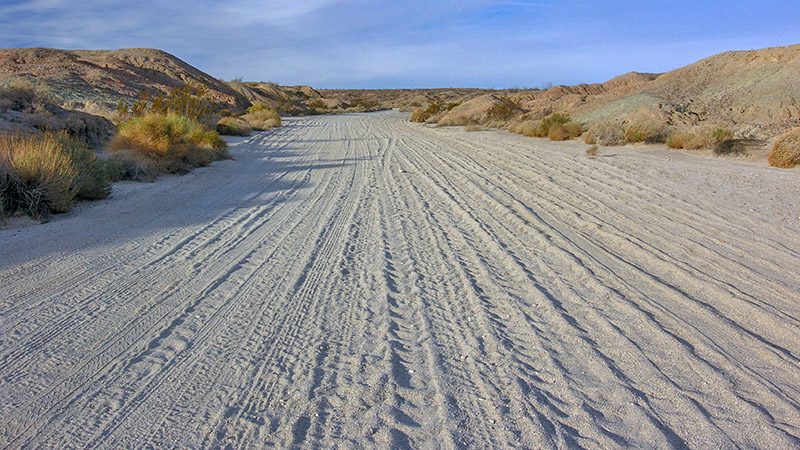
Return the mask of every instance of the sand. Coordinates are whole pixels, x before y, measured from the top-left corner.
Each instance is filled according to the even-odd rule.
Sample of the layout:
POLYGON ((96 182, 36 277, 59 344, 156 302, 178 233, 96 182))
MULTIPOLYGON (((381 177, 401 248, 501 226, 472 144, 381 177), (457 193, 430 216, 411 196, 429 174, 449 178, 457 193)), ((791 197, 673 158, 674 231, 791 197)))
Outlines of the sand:
POLYGON ((43 225, 0 229, 0 447, 66 448, 211 447, 526 447, 787 448, 800 446, 800 172, 653 149, 601 149, 602 157, 586 158, 584 145, 531 139, 494 131, 469 133, 408 123, 401 113, 290 118, 285 127, 242 140, 230 149, 236 159, 149 184, 119 183, 110 199, 84 205, 43 225))

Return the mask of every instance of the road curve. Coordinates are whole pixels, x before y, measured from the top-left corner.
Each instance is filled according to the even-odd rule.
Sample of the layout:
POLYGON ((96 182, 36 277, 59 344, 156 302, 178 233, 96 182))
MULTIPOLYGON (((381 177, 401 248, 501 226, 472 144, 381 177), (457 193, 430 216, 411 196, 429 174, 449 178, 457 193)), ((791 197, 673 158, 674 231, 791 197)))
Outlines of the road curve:
POLYGON ((781 448, 800 447, 800 183, 798 173, 663 152, 604 151, 605 157, 587 158, 577 144, 558 144, 496 132, 474 133, 409 124, 399 112, 292 119, 281 129, 256 135, 231 147, 236 159, 151 184, 121 184, 111 199, 90 204, 41 226, 0 230, 0 448, 335 447, 734 448, 781 448))

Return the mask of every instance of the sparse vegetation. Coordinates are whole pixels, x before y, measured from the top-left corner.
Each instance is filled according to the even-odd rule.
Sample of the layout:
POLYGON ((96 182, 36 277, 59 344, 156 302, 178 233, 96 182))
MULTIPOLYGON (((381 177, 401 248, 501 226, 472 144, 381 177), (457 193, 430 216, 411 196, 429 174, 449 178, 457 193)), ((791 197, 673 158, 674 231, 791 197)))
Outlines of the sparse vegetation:
POLYGON ((800 127, 791 130, 781 135, 775 141, 768 158, 770 166, 785 168, 791 168, 800 165, 800 127))
POLYGON ((611 122, 599 122, 590 126, 588 131, 585 136, 585 143, 590 145, 597 144, 605 146, 610 146, 625 145, 625 134, 623 128, 618 124, 611 122))
POLYGON ((111 148, 115 151, 121 153, 121 159, 145 164, 144 171, 153 170, 160 173, 185 173, 193 168, 208 165, 213 161, 227 158, 225 144, 216 131, 210 130, 196 120, 173 113, 151 113, 141 116, 135 117, 120 125, 118 133, 111 142, 111 148))
POLYGON ((222 135, 237 136, 248 136, 252 131, 252 129, 248 123, 243 119, 229 116, 221 118, 217 123, 216 128, 217 132, 222 135))
POLYGON ((657 119, 643 116, 635 116, 630 118, 624 130, 624 138, 627 143, 653 143, 664 142, 666 138, 666 126, 657 119))
POLYGON ((0 215, 7 215, 22 212, 40 219, 45 219, 52 213, 66 212, 70 209, 76 199, 99 199, 107 197, 110 193, 111 174, 106 162, 97 158, 93 152, 65 133, 46 133, 42 135, 0 135, 0 215))
POLYGON ((679 149, 700 149, 704 148, 708 149, 717 147, 720 143, 733 137, 733 133, 727 129, 719 127, 713 128, 699 128, 676 130, 670 133, 666 139, 666 143, 670 148, 679 149))
POLYGON ((490 122, 504 122, 508 121, 523 111, 523 110, 519 102, 508 97, 502 97, 490 107, 486 114, 486 119, 490 122))
POLYGON ((580 123, 572 121, 569 115, 565 113, 554 113, 539 121, 529 119, 512 121, 507 127, 509 131, 529 137, 547 137, 555 141, 560 141, 577 138, 584 132, 584 125, 580 123))
POLYGON ((424 123, 429 121, 455 108, 459 104, 455 103, 446 103, 439 101, 435 101, 428 104, 426 107, 417 109, 412 112, 410 120, 413 122, 424 123))
POLYGON ((206 96, 208 88, 202 85, 190 82, 183 86, 174 88, 164 95, 153 96, 143 91, 139 99, 131 105, 121 101, 117 106, 118 119, 123 122, 131 118, 151 114, 157 114, 164 115, 171 114, 186 117, 195 121, 203 122, 214 112, 214 105, 206 96))

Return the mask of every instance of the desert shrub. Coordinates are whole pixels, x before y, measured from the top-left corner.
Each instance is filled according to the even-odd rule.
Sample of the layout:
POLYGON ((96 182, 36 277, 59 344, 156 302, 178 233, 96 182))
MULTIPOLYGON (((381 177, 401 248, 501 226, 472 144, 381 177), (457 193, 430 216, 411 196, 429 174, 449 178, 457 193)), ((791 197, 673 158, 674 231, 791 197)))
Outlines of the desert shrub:
POLYGON ((569 114, 565 113, 556 112, 547 116, 539 122, 539 127, 536 134, 536 137, 548 137, 550 133, 550 128, 558 124, 562 126, 567 123, 571 121, 569 114))
POLYGON ((571 121, 564 124, 564 128, 570 140, 579 137, 584 133, 585 129, 584 124, 577 122, 571 121))
POLYGON ((315 99, 308 102, 307 105, 314 113, 320 114, 330 111, 326 104, 322 99, 315 99))
POLYGON ((509 123, 508 130, 514 133, 523 135, 529 137, 533 137, 538 134, 539 126, 539 122, 534 120, 523 120, 519 121, 516 121, 509 123))
POLYGON ((243 120, 254 130, 263 131, 282 126, 281 118, 279 114, 275 109, 264 103, 256 103, 248 108, 246 113, 240 118, 243 120))
POLYGON ((425 107, 421 107, 414 110, 411 115, 410 120, 413 122, 423 123, 433 116, 445 111, 446 106, 443 102, 439 101, 435 101, 430 103, 425 107))
POLYGON ((715 128, 700 128, 675 130, 668 135, 666 139, 666 143, 670 148, 679 149, 690 149, 713 148, 719 145, 720 143, 733 137, 733 133, 729 130, 724 128, 717 127, 715 128))
POLYGON ((513 100, 508 97, 501 97, 497 102, 490 107, 486 114, 486 118, 488 121, 497 122, 508 121, 523 111, 521 106, 518 101, 513 100))
POLYGON ((197 83, 190 82, 183 86, 173 88, 164 95, 152 95, 143 91, 138 99, 131 105, 125 102, 119 102, 117 106, 117 116, 120 121, 126 121, 133 117, 138 117, 151 114, 172 114, 186 117, 199 122, 205 121, 214 112, 214 104, 206 95, 209 88, 197 83))
POLYGON ((563 141, 568 139, 569 135, 564 125, 560 123, 555 123, 549 127, 548 132, 548 136, 550 140, 557 141, 563 141))
POLYGON ((800 165, 800 127, 791 130, 783 134, 776 139, 774 143, 768 158, 769 164, 774 167, 789 168, 800 165))
POLYGON ((219 134, 233 136, 248 136, 252 131, 250 125, 243 119, 232 117, 223 117, 217 122, 216 129, 219 134))
POLYGON ((590 126, 585 136, 585 143, 592 145, 597 144, 605 146, 625 145, 624 129, 619 125, 612 122, 599 122, 590 126))
POLYGON ((110 177, 104 164, 98 160, 93 152, 74 139, 63 133, 46 133, 42 135, 8 135, 0 136, 0 197, 0 214, 7 214, 22 211, 38 218, 44 218, 51 213, 65 212, 70 209, 75 199, 99 199, 107 197, 110 192, 110 177))
POLYGON ((77 172, 77 176, 75 180, 76 198, 90 200, 97 200, 105 198, 109 196, 111 192, 111 174, 109 171, 110 167, 102 160, 98 159, 95 153, 78 141, 72 138, 65 133, 59 133, 54 135, 63 150, 70 158, 77 172))
POLYGON ((665 125, 656 119, 647 117, 632 117, 629 121, 624 131, 624 137, 627 142, 632 143, 641 143, 639 142, 652 143, 663 142, 666 138, 666 129, 665 125))
POLYGON ((586 155, 589 157, 594 157, 599 155, 599 148, 597 145, 593 145, 586 149, 586 155))
POLYGON ((195 167, 206 165, 213 161, 226 158, 225 144, 216 131, 210 130, 196 120, 172 113, 151 113, 139 117, 135 117, 120 125, 117 135, 111 141, 112 150, 126 152, 137 161, 152 165, 158 172, 175 173, 183 173, 195 167))

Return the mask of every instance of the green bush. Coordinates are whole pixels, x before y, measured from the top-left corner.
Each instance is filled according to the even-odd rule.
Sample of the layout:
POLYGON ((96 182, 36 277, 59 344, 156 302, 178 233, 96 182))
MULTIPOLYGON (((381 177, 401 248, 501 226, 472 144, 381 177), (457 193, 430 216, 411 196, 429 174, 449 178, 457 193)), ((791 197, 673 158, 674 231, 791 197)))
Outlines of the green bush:
POLYGON ((142 161, 149 164, 159 172, 172 173, 184 173, 195 167, 206 165, 215 160, 227 158, 226 146, 216 131, 208 129, 198 121, 172 113, 150 113, 142 116, 134 117, 119 126, 118 134, 111 141, 111 150, 129 153, 134 161, 142 161))
POLYGON ((45 218, 51 213, 67 212, 76 199, 99 199, 107 197, 110 193, 110 177, 104 164, 98 160, 93 152, 64 133, 46 133, 42 135, 8 135, 0 136, 0 214, 6 215, 21 211, 38 218, 45 218))
POLYGON ((536 137, 548 137, 550 133, 550 128, 556 125, 563 125, 571 121, 569 114, 565 113, 556 112, 547 116, 539 122, 539 127, 536 133, 536 137))

